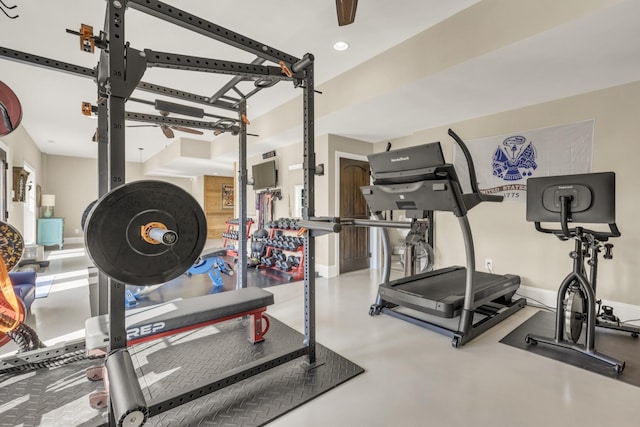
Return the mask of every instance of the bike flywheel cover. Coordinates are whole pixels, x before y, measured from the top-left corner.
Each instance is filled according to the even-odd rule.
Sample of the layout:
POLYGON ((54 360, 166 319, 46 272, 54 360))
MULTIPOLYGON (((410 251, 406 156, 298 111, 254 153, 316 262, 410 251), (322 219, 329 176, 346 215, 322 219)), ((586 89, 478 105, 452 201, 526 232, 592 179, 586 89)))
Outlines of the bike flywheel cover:
POLYGON ((578 341, 581 335, 583 325, 585 318, 585 299, 582 291, 576 287, 570 287, 565 296, 564 304, 565 308, 564 313, 564 327, 565 336, 573 341, 574 343, 578 341))

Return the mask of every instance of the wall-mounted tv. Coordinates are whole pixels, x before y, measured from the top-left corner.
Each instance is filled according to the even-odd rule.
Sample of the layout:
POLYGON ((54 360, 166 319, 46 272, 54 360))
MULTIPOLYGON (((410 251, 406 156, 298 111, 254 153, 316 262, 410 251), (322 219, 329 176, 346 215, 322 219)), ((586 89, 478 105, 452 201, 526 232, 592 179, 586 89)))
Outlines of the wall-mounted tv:
POLYGON ((253 189, 256 190, 271 188, 275 188, 277 184, 277 178, 276 163, 274 159, 270 161, 253 165, 252 168, 253 185, 253 189))

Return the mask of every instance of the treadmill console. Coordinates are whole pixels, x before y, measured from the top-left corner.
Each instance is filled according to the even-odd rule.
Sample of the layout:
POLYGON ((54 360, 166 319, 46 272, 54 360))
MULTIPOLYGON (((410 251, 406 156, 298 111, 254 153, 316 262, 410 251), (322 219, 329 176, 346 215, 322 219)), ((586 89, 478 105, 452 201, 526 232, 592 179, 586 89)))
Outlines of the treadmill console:
POLYGON ((453 167, 445 163, 440 142, 426 144, 368 155, 374 185, 410 183, 427 180, 442 179, 457 179, 453 167))

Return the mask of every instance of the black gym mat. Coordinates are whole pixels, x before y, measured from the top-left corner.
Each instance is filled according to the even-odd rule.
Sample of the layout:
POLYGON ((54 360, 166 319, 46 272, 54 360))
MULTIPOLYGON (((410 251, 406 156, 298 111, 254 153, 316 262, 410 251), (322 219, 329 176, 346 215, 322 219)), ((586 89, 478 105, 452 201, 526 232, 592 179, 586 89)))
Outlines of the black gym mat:
MULTIPOLYGON (((144 425, 157 426, 259 426, 264 425, 363 372, 362 368, 319 344, 316 348, 318 363, 311 369, 306 362, 306 357, 297 359, 152 418, 144 425)), ((264 357, 300 346, 304 336, 270 316, 271 325, 264 342, 253 345, 248 340, 248 322, 235 319, 194 331, 184 333, 153 342, 136 345, 130 351, 146 399, 159 398, 207 378, 264 357)), ((20 375, 0 377, 0 426, 93 426, 104 422, 105 411, 91 409, 88 402, 88 393, 101 387, 101 382, 91 382, 86 379, 84 369, 89 366, 95 365, 97 361, 84 361, 58 368, 36 371, 20 375)))
MULTIPOLYGON (((500 342, 535 354, 556 360, 636 386, 640 386, 640 339, 634 338, 628 333, 600 328, 596 328, 595 343, 595 348, 598 352, 627 362, 622 374, 616 374, 610 365, 576 351, 543 344, 537 345, 530 345, 525 342, 525 336, 530 333, 548 337, 554 337, 555 323, 555 313, 541 310, 534 315, 502 339, 500 342)), ((579 342, 584 342, 584 329, 583 336, 579 342)))

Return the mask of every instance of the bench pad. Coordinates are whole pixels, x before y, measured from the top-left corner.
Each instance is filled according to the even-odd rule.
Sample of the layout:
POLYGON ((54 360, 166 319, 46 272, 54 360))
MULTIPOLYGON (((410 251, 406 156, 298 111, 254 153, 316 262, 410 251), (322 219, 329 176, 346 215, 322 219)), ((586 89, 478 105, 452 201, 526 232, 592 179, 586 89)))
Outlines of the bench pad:
MULTIPOLYGON (((236 316, 243 313, 258 310, 274 303, 273 294, 260 288, 240 288, 239 289, 187 299, 172 301, 153 306, 128 310, 125 314, 125 321, 128 340, 135 340, 145 337, 180 329, 196 327, 200 324, 211 323, 216 320, 236 316)), ((104 347, 108 344, 108 329, 109 323, 108 314, 89 318, 85 323, 87 349, 94 349, 104 347)))

